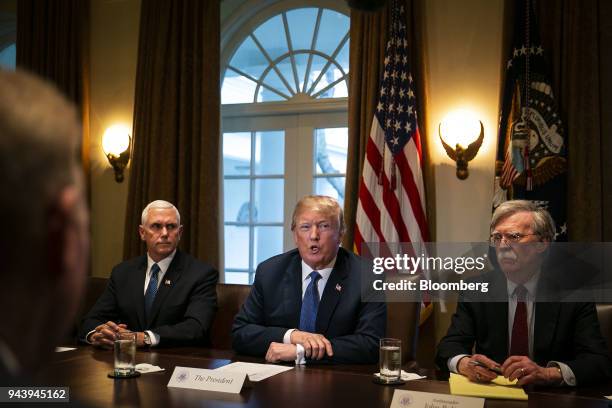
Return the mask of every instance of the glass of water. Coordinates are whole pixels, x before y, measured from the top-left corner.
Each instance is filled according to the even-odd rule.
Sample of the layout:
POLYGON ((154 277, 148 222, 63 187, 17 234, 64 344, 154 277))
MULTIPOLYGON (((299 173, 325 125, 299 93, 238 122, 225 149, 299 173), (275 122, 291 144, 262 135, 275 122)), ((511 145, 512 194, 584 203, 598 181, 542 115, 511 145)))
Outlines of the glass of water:
POLYGON ((124 331, 116 334, 114 344, 114 372, 115 376, 132 376, 135 372, 136 337, 136 332, 124 331))
POLYGON ((382 382, 393 382, 401 380, 401 340, 392 338, 381 338, 379 350, 380 378, 382 382))

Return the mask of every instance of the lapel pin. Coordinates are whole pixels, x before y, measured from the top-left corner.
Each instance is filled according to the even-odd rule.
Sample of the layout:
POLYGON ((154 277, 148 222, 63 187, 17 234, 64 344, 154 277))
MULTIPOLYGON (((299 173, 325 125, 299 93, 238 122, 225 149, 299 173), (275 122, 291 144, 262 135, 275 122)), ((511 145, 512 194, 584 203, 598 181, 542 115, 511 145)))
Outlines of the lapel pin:
POLYGON ((167 279, 166 279, 164 283, 165 285, 170 286, 171 284, 171 280, 167 279))
POLYGON ((335 287, 336 291, 341 292, 342 288, 343 287, 339 284, 335 284, 337 285, 335 287))

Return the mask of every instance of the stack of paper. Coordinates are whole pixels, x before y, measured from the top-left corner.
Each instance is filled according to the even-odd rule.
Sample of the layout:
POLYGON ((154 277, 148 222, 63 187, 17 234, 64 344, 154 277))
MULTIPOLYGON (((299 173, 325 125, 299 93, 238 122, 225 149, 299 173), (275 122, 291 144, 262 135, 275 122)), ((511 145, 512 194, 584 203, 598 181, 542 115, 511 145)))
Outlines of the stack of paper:
POLYGON ((471 382, 468 378, 458 374, 452 373, 449 380, 451 394, 480 397, 495 399, 507 399, 526 400, 529 398, 522 388, 516 385, 516 381, 511 382, 502 376, 498 376, 493 382, 488 384, 471 382))

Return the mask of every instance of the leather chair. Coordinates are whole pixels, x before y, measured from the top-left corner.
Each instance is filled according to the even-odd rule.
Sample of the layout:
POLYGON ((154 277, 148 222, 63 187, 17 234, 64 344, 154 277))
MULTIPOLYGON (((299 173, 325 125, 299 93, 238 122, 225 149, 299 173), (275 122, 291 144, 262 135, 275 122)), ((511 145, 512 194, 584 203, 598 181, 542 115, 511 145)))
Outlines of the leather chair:
POLYGON ((607 343, 610 354, 612 355, 612 304, 597 304, 596 306, 599 323, 602 334, 605 339, 607 343))
POLYGON ((218 309, 211 330, 211 347, 217 349, 232 349, 231 328, 236 315, 249 294, 251 289, 251 285, 223 284, 217 284, 217 291, 218 309))
POLYGON ((418 333, 420 306, 419 302, 387 302, 387 323, 386 336, 402 340, 402 365, 408 361, 416 360, 416 356, 418 333))

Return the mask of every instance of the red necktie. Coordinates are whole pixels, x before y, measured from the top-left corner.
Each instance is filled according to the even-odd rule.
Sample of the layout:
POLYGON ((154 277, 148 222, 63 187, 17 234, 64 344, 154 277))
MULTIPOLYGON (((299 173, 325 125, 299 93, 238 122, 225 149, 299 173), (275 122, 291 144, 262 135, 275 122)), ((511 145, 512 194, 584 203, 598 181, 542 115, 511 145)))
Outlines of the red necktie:
POLYGON ((514 318, 511 340, 510 355, 518 355, 529 356, 529 351, 527 319, 527 311, 525 299, 526 299, 527 291, 525 287, 519 284, 515 290, 515 294, 517 299, 517 303, 514 318))

